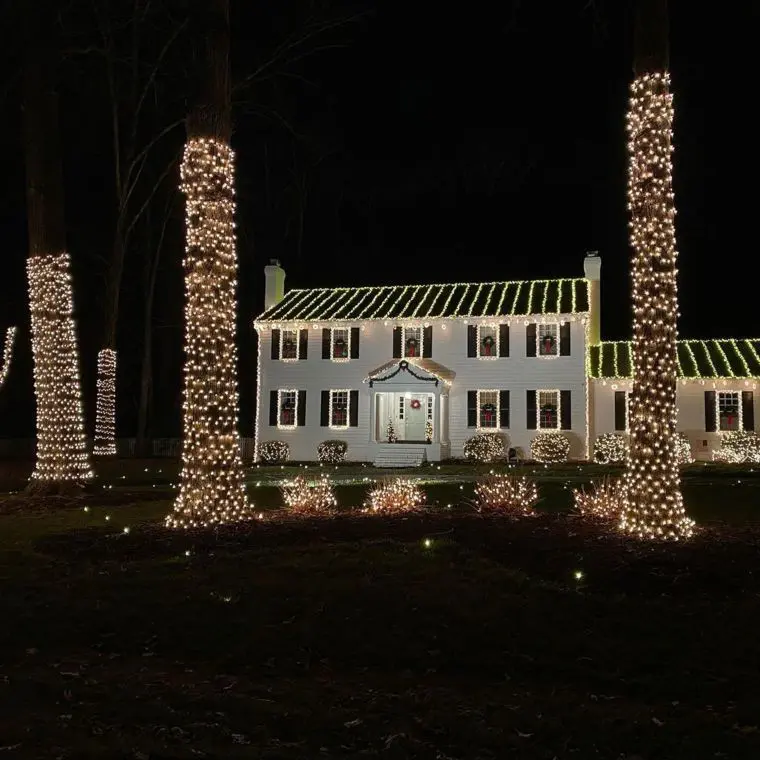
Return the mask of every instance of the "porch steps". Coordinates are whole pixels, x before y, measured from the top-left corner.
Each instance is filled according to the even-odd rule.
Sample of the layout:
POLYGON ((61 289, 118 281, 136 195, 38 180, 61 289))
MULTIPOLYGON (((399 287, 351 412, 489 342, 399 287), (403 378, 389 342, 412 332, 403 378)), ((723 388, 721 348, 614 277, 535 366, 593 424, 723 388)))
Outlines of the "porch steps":
POLYGON ((424 448, 420 447, 409 447, 401 445, 386 446, 378 453, 374 461, 374 466, 380 468, 419 467, 426 461, 426 452, 424 448))

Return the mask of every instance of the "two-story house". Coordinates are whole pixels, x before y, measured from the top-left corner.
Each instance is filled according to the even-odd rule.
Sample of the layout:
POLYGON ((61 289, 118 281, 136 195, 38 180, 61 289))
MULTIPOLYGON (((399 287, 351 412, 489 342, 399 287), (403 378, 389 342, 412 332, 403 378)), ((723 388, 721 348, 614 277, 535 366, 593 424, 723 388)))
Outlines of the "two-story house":
MULTIPOLYGON (((627 430, 627 397, 631 384, 631 344, 600 342, 600 256, 590 253, 584 260, 584 277, 573 279, 285 290, 285 273, 276 261, 265 268, 265 311, 254 321, 259 340, 256 440, 286 440, 294 461, 316 460, 318 443, 333 438, 348 442, 348 459, 386 464, 462 457, 465 440, 480 432, 502 433, 509 445, 527 453, 536 432, 562 432, 571 440, 571 458, 588 459, 597 434, 627 430)), ((679 426, 689 434, 696 455, 706 459, 719 444, 722 430, 754 429, 754 394, 760 374, 759 341, 680 341, 679 346, 679 426)))

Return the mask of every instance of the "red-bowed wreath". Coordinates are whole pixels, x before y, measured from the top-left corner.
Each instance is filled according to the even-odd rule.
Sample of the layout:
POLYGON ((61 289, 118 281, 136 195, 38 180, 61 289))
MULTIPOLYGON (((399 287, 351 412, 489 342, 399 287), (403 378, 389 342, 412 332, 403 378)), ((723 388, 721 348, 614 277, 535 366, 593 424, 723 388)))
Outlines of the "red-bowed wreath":
POLYGON ((417 410, 415 409, 419 409, 421 405, 419 399, 412 399, 410 403, 411 408, 417 410))

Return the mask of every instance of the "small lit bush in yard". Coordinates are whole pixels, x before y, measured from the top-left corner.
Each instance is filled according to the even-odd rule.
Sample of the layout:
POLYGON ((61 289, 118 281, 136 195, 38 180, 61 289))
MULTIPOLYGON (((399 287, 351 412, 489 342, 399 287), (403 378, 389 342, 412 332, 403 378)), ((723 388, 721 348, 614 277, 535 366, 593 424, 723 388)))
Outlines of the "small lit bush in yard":
POLYGON ((334 513, 337 506, 337 501, 332 484, 328 475, 323 475, 315 481, 307 479, 304 475, 299 475, 294 478, 285 482, 280 488, 287 511, 294 514, 302 516, 330 515, 334 513))
POLYGON ((538 491, 536 483, 527 477, 510 474, 491 474, 482 478, 474 487, 476 509, 482 513, 488 513, 521 514, 526 515, 533 514, 534 507, 538 500, 538 491))
POLYGON ((749 431, 733 431, 722 434, 721 447, 713 453, 713 460, 721 462, 736 464, 752 463, 756 464, 760 463, 760 438, 756 433, 749 431))
POLYGON ((601 481, 591 483, 588 490, 584 487, 572 490, 576 509, 582 516, 594 517, 604 519, 615 519, 619 518, 622 506, 624 485, 622 479, 614 478, 606 478, 601 481))
POLYGON ((339 440, 327 440, 320 443, 317 450, 318 454, 318 458, 320 462, 330 464, 337 464, 346 460, 348 446, 347 442, 339 440))
POLYGON ((369 491, 365 505, 366 511, 371 513, 384 514, 401 513, 413 511, 424 505, 426 496, 416 480, 399 477, 385 479, 369 491))
POLYGON ((606 433, 598 436, 594 444, 594 451, 593 456, 594 462, 601 464, 615 464, 625 462, 628 455, 628 441, 626 436, 620 434, 606 433))
POLYGON ((678 463, 680 465, 693 463, 695 460, 692 454, 691 444, 686 434, 679 432, 677 435, 677 440, 676 444, 678 463))
POLYGON ((290 454, 287 442, 276 440, 262 442, 259 447, 259 458, 262 463, 267 464, 281 464, 287 462, 290 454))
POLYGON ((532 440, 530 444, 531 454, 534 460, 541 463, 549 464, 567 462, 570 450, 570 441, 568 437, 560 433, 539 433, 532 440))
POLYGON ((464 455, 466 459, 477 462, 490 463, 502 458, 505 456, 505 442, 503 438, 500 434, 492 433, 485 433, 476 435, 468 439, 464 445, 464 455))

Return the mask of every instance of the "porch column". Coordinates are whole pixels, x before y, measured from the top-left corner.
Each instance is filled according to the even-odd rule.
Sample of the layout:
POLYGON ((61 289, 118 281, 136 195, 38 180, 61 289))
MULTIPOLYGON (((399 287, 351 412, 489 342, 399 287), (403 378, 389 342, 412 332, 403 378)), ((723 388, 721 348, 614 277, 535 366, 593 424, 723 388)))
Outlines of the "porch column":
POLYGON ((449 401, 448 396, 441 393, 439 397, 440 405, 439 403, 440 409, 439 413, 440 419, 440 424, 439 422, 440 431, 439 442, 441 443, 448 442, 449 433, 448 426, 448 413, 449 401))

